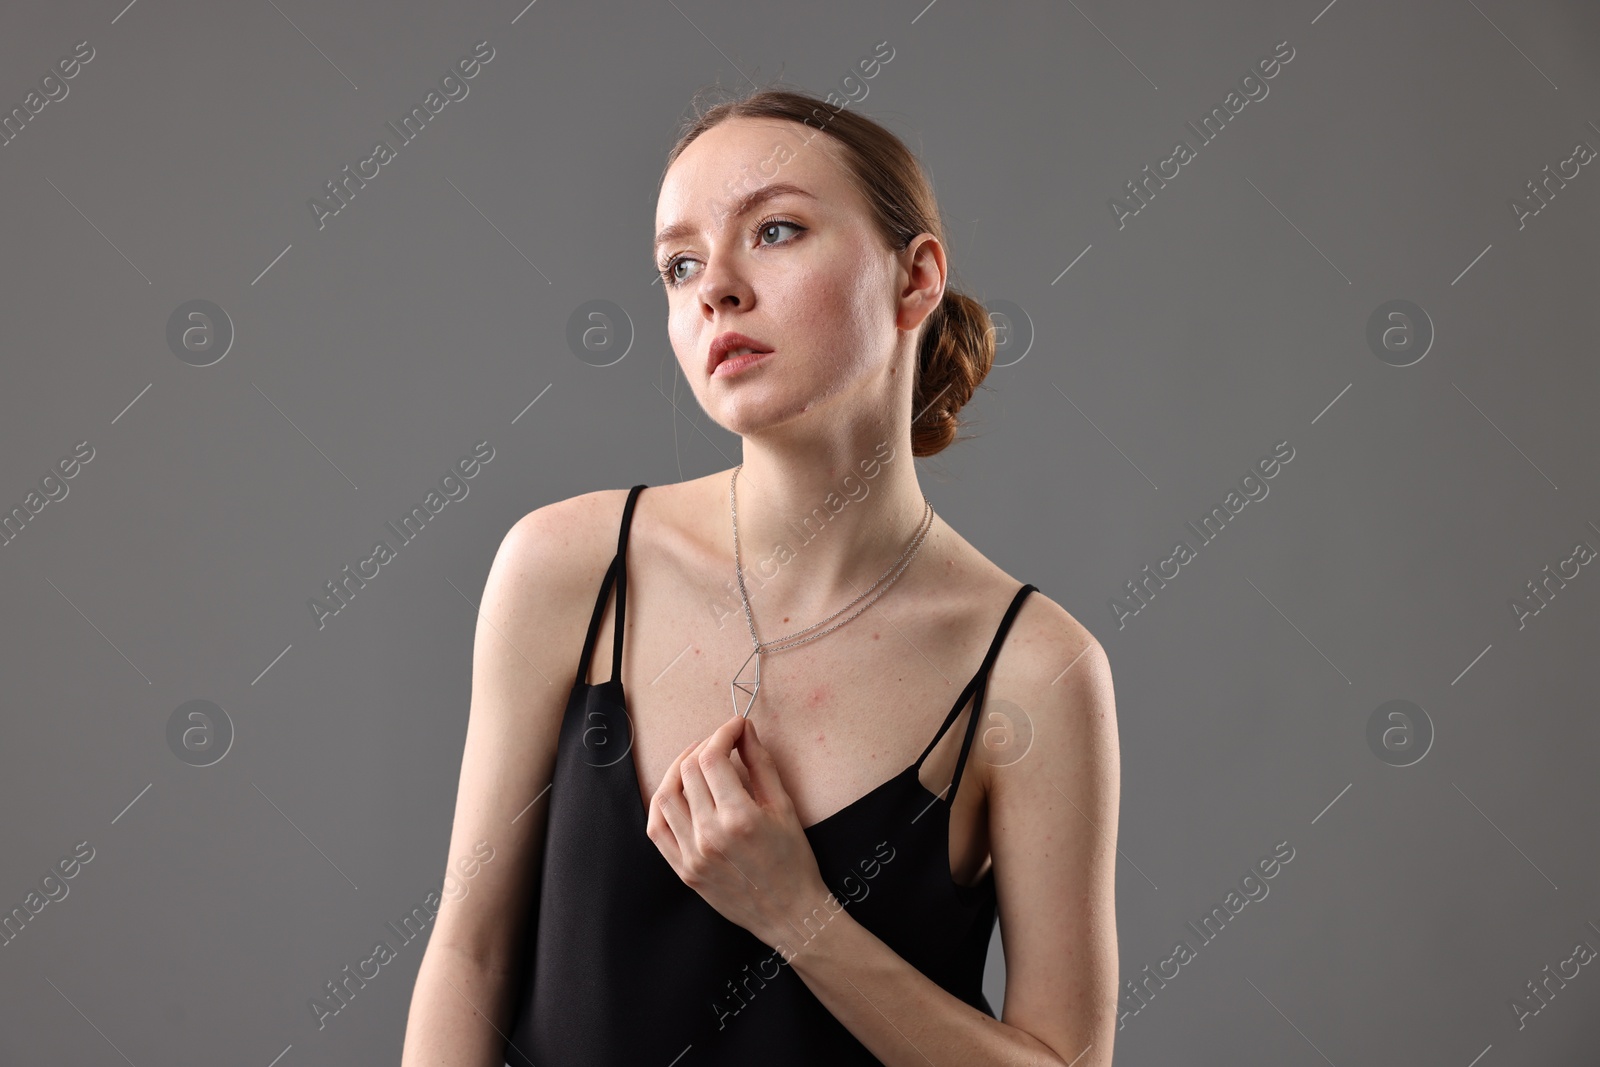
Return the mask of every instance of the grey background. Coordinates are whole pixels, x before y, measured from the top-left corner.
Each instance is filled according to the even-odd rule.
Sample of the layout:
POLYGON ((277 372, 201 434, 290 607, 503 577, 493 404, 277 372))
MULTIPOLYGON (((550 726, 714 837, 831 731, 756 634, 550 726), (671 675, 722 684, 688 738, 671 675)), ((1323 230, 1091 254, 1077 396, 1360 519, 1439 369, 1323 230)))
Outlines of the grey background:
MULTIPOLYGON (((19 1064, 396 1063, 422 941, 411 943, 321 1032, 306 1003, 441 881, 467 709, 474 607, 499 538, 527 510, 588 490, 691 478, 737 461, 737 441, 704 418, 676 369, 647 255, 660 164, 696 87, 774 78, 826 94, 883 40, 896 50, 857 107, 902 134, 935 176, 957 286, 1025 309, 1035 335, 1024 359, 996 369, 967 412, 979 435, 918 466, 939 514, 1000 565, 1064 605, 1105 644, 1116 678, 1123 769, 1117 899, 1122 978, 1155 964, 1279 840, 1296 850, 1270 888, 1116 1034, 1118 1064, 1575 1064, 1596 1058, 1600 979, 1588 967, 1520 1030, 1509 1001, 1600 925, 1594 829, 1597 568, 1590 564, 1520 630, 1508 602, 1581 539, 1600 548, 1595 345, 1600 174, 1591 163, 1521 230, 1508 202, 1582 140, 1599 147, 1598 9, 1588 3, 1077 4, 770 3, 212 4, 13 5, 0 34, 0 107, 8 111, 80 39, 97 55, 1 154, 6 383, 0 402, 0 504, 9 511, 82 439, 96 456, 0 555, 4 604, 0 912, 9 912, 82 839, 96 855, 0 955, 0 1061, 19 1064), (306 605, 483 438, 496 450, 469 490, 319 632, 306 605), (485 38, 496 58, 320 232, 306 203, 485 38), (1107 603, 1283 439, 1296 457, 1148 606, 1121 629, 1107 603), (1107 204, 1284 39, 1297 54, 1223 133, 1120 230, 1107 204), (223 306, 238 332, 226 359, 198 369, 167 348, 167 316, 195 297, 223 306), (1420 363, 1390 367, 1364 341, 1372 310, 1397 297, 1424 307, 1438 335, 1420 363), (195 698, 220 704, 237 732, 224 759, 202 770, 177 759, 165 736, 174 709, 195 698), (592 298, 614 301, 637 331, 626 358, 599 369, 567 349, 568 316, 592 298), (1425 759, 1394 768, 1367 746, 1368 717, 1391 698, 1422 706, 1437 733, 1425 759)), ((986 982, 998 1010, 1005 977, 997 944, 986 982)))

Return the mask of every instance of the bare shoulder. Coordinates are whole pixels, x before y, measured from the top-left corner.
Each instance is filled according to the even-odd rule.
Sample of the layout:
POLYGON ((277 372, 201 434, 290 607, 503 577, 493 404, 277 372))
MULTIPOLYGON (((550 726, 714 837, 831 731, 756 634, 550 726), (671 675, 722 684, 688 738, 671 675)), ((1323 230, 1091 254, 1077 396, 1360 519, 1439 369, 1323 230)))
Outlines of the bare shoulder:
POLYGON ((580 561, 591 556, 610 558, 613 552, 622 512, 629 489, 604 489, 585 493, 551 502, 528 512, 511 527, 505 538, 506 549, 517 555, 518 561, 533 564, 551 564, 564 560, 580 561))
POLYGON ((505 534, 494 563, 493 586, 525 609, 547 612, 557 624, 581 609, 585 619, 599 583, 613 555, 628 489, 605 489, 550 502, 525 514, 505 534))
POLYGON ((1064 769, 1087 757, 1098 773, 1117 778, 1118 743, 1112 674, 1105 650, 1087 627, 1037 587, 1022 601, 995 662, 985 704, 986 742, 997 749, 981 762, 985 792, 1004 783, 1016 787, 1034 777, 1011 768, 1011 756, 999 751, 1001 745, 1015 745, 1037 770, 1064 769))
POLYGON ((1026 690, 1066 685, 1080 692, 1098 685, 1110 685, 1110 665, 1104 649, 1088 628, 1041 590, 1036 588, 1023 600, 995 668, 995 684, 1004 684, 1026 690), (1009 650, 1011 654, 1008 662, 1004 653, 1009 650))

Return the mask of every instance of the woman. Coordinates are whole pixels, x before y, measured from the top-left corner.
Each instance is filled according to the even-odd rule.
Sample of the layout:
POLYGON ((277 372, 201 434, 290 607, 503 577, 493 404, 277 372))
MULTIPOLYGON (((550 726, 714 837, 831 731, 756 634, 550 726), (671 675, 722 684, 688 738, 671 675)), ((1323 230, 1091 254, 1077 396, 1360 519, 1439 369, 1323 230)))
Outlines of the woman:
POLYGON ((911 462, 954 441, 958 412, 992 365, 994 343, 983 307, 947 287, 942 227, 928 181, 905 145, 879 124, 805 94, 771 89, 710 109, 689 125, 669 156, 658 197, 655 263, 666 289, 669 337, 683 373, 707 415, 743 439, 741 465, 677 484, 590 493, 536 509, 507 534, 487 580, 474 652, 472 700, 451 847, 464 888, 442 904, 416 984, 404 1053, 407 1067, 440 1064, 858 1064, 1111 1064, 1117 977, 1113 889, 1119 772, 1111 674, 1101 647, 1062 607, 999 569, 931 512, 911 462), (982 970, 998 910, 1007 968, 1003 1021, 982 995, 982 970))

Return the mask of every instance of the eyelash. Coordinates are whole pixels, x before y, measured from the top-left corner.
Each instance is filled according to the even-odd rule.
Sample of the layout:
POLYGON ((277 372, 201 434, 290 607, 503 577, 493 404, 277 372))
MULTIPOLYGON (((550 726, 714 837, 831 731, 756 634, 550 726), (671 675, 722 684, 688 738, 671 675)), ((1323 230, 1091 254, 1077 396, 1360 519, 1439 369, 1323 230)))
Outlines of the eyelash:
MULTIPOLYGON (((674 256, 657 270, 667 288, 678 288, 687 281, 675 279, 672 275, 676 265, 687 258, 681 254, 674 256)), ((801 233, 805 233, 807 228, 782 217, 773 217, 761 221, 752 229, 752 236, 758 238, 765 229, 777 225, 792 227, 801 233)), ((780 241, 766 246, 772 247, 789 242, 780 241)), ((789 241, 796 239, 790 237, 789 241)))

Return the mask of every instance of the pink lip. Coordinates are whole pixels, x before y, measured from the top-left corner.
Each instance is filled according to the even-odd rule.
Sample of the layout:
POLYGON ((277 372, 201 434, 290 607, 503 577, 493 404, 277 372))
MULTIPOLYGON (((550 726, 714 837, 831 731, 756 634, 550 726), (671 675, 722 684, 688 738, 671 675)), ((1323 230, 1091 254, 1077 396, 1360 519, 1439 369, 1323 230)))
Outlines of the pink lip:
POLYGON ((707 375, 714 375, 728 353, 745 346, 756 351, 752 354, 770 354, 770 347, 744 334, 733 331, 727 331, 715 337, 709 346, 707 362, 707 375))
POLYGON ((718 363, 712 372, 712 377, 727 377, 738 374, 753 365, 775 354, 773 351, 763 353, 752 353, 725 359, 718 363))

